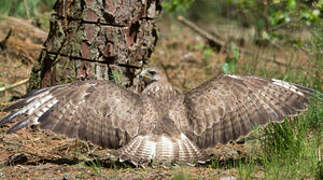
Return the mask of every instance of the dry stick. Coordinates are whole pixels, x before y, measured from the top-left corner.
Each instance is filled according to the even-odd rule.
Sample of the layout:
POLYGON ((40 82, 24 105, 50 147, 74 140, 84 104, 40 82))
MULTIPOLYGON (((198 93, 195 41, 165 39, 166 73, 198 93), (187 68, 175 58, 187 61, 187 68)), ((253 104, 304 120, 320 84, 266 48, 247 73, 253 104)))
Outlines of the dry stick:
POLYGON ((14 88, 22 85, 27 83, 29 80, 30 79, 25 79, 23 80, 10 85, 3 87, 0 88, 0 92, 1 92, 14 88))
MULTIPOLYGON (((213 42, 217 45, 221 47, 224 47, 226 43, 221 40, 220 40, 211 34, 197 26, 197 25, 181 16, 178 16, 177 20, 187 26, 207 40, 213 42)), ((265 57, 263 57, 256 55, 250 51, 246 50, 242 48, 239 48, 240 53, 250 56, 255 56, 265 61, 274 63, 280 65, 289 67, 302 70, 306 70, 305 69, 299 66, 295 66, 288 63, 277 61, 276 59, 265 57)))

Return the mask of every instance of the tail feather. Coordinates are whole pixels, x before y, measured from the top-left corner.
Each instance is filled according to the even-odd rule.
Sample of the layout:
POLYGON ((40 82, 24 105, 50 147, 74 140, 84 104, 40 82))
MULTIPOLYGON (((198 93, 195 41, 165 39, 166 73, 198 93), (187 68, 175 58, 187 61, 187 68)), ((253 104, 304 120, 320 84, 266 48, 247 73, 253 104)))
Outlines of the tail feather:
POLYGON ((112 154, 118 157, 120 161, 131 161, 135 166, 139 165, 143 167, 147 166, 149 164, 157 165, 178 164, 182 163, 190 165, 194 165, 198 163, 204 163, 211 158, 202 150, 201 150, 183 134, 179 135, 181 136, 175 138, 164 135, 159 136, 155 135, 137 136, 125 146, 118 150, 112 154))

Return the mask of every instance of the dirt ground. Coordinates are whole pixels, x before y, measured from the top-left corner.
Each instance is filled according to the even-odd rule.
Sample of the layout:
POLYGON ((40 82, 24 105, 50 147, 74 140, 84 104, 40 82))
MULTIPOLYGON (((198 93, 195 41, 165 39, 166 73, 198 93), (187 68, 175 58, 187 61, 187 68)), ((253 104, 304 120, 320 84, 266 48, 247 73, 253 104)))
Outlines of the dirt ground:
MULTIPOLYGON (((223 177, 238 176, 238 170, 232 167, 234 163, 250 158, 255 141, 243 144, 231 144, 224 146, 217 146, 212 150, 219 163, 215 169, 212 163, 196 167, 190 167, 180 166, 164 168, 149 168, 145 169, 135 168, 129 164, 115 162, 111 160, 95 160, 95 157, 102 157, 110 151, 101 148, 90 143, 74 139, 66 139, 65 137, 56 135, 48 131, 40 131, 37 127, 24 129, 9 135, 5 133, 10 125, 0 128, 0 179, 130 179, 154 179, 191 178, 216 179, 223 177), (186 177, 189 173, 193 177, 186 177)), ((161 28, 160 40, 149 64, 163 66, 171 82, 179 92, 186 92, 206 80, 221 73, 221 65, 224 61, 226 56, 223 52, 207 54, 199 48, 204 44, 204 40, 186 28, 177 24, 173 25, 165 23, 161 28), (168 34, 164 32, 179 32, 168 34)), ((12 34, 6 44, 6 48, 0 51, 0 83, 4 86, 18 82, 28 78, 33 65, 37 60, 43 43, 46 39, 47 33, 31 25, 28 21, 11 18, 0 21, 0 41, 4 39, 11 28, 12 34)), ((23 96, 26 90, 27 83, 0 93, 1 108, 11 103, 13 99, 23 96)), ((260 64, 255 61, 250 62, 257 66, 267 66, 274 71, 279 71, 283 68, 272 63, 260 64)), ((307 57, 300 53, 296 60, 300 66, 305 66, 302 59, 307 57)), ((263 177, 263 172, 260 168, 253 178, 257 179, 263 177)), ((288 59, 289 54, 280 53, 281 59, 288 59)), ((257 50, 258 54, 268 54, 272 53, 257 50)), ((0 118, 7 114, 0 111, 0 118)))

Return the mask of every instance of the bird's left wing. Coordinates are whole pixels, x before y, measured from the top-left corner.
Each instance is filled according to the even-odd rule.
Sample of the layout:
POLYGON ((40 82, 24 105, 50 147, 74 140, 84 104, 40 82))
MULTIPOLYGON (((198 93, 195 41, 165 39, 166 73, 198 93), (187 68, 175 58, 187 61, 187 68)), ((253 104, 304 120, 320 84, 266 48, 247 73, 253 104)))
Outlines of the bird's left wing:
POLYGON ((232 140, 236 140, 240 137, 248 134, 254 126, 261 125, 265 125, 270 122, 282 122, 285 116, 289 116, 297 114, 301 110, 305 110, 308 102, 307 97, 313 94, 314 90, 301 86, 292 84, 282 81, 273 79, 273 80, 252 76, 222 75, 209 81, 194 89, 190 93, 185 94, 184 99, 185 110, 187 118, 187 122, 181 122, 181 127, 185 132, 185 134, 201 148, 211 147, 218 143, 224 144, 232 140))
POLYGON ((139 123, 142 117, 142 103, 141 99, 138 95, 118 86, 111 82, 103 81, 85 81, 81 82, 76 82, 69 84, 59 85, 39 90, 29 95, 25 98, 7 108, 3 111, 11 111, 18 109, 5 117, 0 121, 0 125, 3 125, 18 117, 23 116, 22 120, 9 129, 8 134, 28 126, 40 124, 40 128, 49 129, 57 133, 90 141, 103 147, 116 148, 120 147, 125 144, 133 137, 137 135, 139 127, 139 123))

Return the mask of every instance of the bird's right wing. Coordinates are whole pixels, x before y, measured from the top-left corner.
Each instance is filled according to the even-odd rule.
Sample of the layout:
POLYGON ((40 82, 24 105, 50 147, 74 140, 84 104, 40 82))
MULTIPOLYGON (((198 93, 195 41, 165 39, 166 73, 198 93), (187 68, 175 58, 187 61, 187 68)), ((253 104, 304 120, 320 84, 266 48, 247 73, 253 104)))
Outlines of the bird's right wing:
POLYGON ((268 79, 252 76, 222 75, 203 84, 185 95, 184 100, 185 110, 187 118, 187 122, 181 122, 187 136, 196 143, 199 147, 204 148, 211 147, 218 143, 224 144, 228 142, 239 138, 246 135, 256 126, 266 125, 270 122, 282 122, 285 116, 290 116, 295 115, 301 110, 305 110, 308 102, 308 96, 313 95, 314 90, 304 87, 298 85, 294 85, 280 80, 268 79))
POLYGON ((85 81, 69 84, 59 85, 39 90, 31 94, 15 104, 6 108, 4 111, 10 111, 18 109, 5 117, 0 121, 0 125, 5 124, 20 116, 25 116, 19 122, 9 129, 8 134, 28 126, 40 124, 40 128, 49 129, 57 133, 84 140, 88 140, 103 147, 118 148, 129 142, 131 138, 137 135, 139 128, 139 124, 142 118, 142 113, 143 105, 141 99, 138 95, 120 87, 111 82, 103 81, 85 81))

